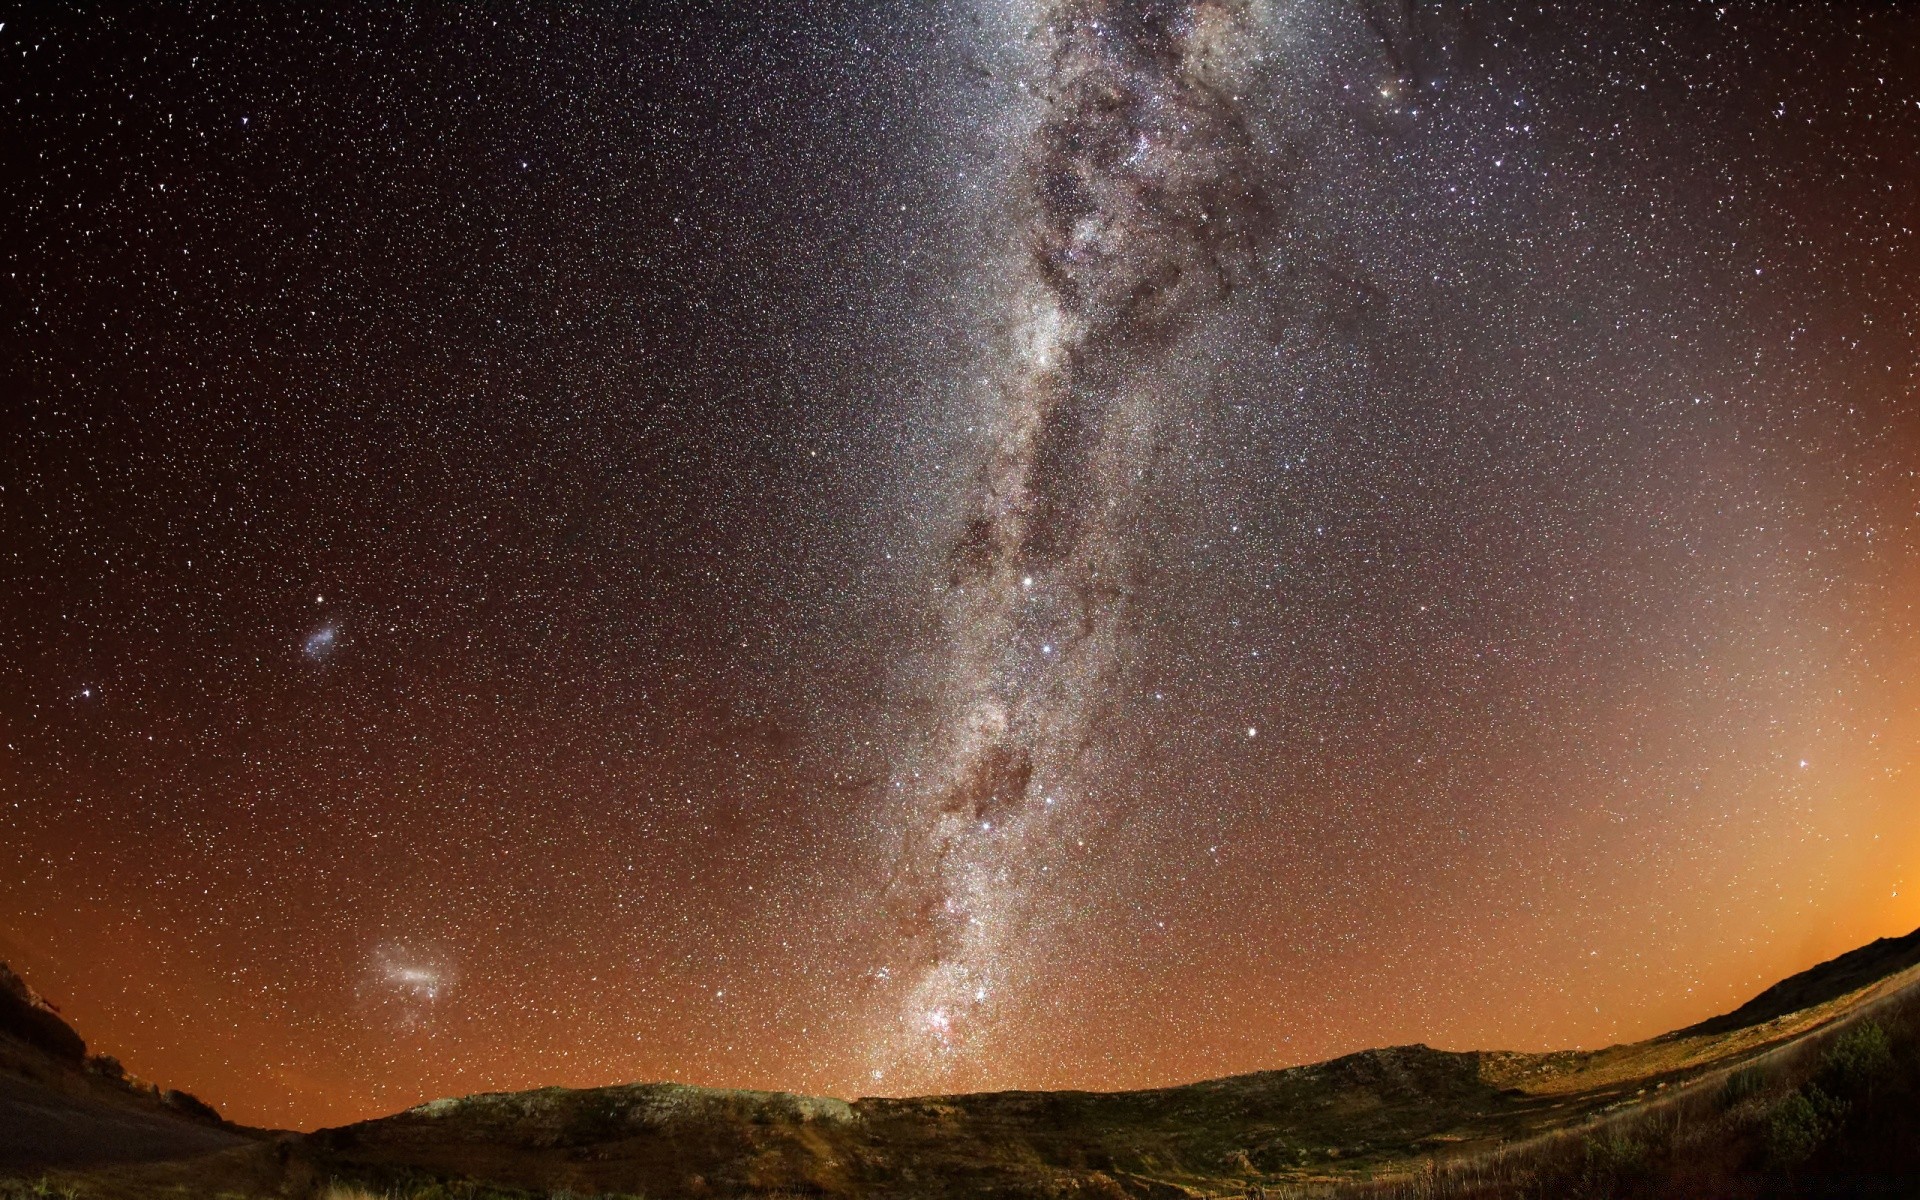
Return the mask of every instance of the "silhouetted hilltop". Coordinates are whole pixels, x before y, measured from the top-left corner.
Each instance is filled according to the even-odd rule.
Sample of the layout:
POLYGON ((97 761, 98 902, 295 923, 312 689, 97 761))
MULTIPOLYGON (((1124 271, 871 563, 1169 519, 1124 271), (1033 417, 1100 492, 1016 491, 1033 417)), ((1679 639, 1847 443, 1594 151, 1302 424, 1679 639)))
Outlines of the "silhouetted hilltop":
POLYGON ((1778 982, 1751 1000, 1731 1012, 1676 1032, 1672 1038, 1721 1033, 1756 1025, 1837 999, 1920 963, 1920 930, 1902 937, 1880 939, 1778 982))
POLYGON ((54 1058, 80 1064, 85 1060, 86 1043, 45 999, 39 995, 4 962, 0 962, 0 1031, 43 1051, 54 1058))
POLYGON ((223 1122, 214 1108, 188 1092, 160 1087, 129 1075, 112 1055, 89 1054, 84 1040, 58 1012, 5 963, 0 963, 0 1170, 177 1159, 239 1144, 246 1139, 223 1122))

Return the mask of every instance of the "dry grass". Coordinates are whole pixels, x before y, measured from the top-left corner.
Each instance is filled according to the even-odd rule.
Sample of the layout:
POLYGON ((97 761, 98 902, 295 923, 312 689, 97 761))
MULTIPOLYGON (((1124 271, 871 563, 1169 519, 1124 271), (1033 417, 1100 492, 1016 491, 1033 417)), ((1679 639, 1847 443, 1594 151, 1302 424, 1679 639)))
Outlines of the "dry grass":
POLYGON ((1409 1170, 1371 1179, 1268 1186, 1267 1200, 1612 1200, 1676 1196, 1711 1200, 1717 1196, 1920 1195, 1920 990, 1875 998, 1816 1034, 1705 1075, 1649 1102, 1492 1152, 1449 1160, 1432 1158, 1409 1170))
MULTIPOLYGON (((529 1192, 517 1190, 506 1191, 482 1185, 433 1183, 393 1186, 378 1190, 360 1183, 331 1180, 311 1193, 311 1200, 646 1200, 642 1195, 583 1193, 565 1189, 529 1192)), ((778 1196, 761 1196, 755 1200, 783 1200, 778 1196)))
POLYGON ((0 1179, 0 1200, 74 1200, 80 1194, 74 1186, 56 1181, 50 1177, 43 1175, 35 1178, 16 1178, 0 1179))

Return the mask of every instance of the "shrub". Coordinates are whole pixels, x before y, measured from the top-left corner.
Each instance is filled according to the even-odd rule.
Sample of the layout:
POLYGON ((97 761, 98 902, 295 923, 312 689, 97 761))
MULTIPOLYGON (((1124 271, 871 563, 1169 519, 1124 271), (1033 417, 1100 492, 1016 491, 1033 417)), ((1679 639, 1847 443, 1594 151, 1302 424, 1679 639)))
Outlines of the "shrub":
POLYGON ((1867 1021, 1855 1026, 1837 1039, 1824 1056, 1820 1071, 1820 1078, 1824 1086, 1840 1096, 1861 1096, 1871 1094, 1876 1084, 1890 1072, 1895 1063, 1891 1042, 1884 1027, 1877 1022, 1867 1021))
POLYGON ((1615 1129, 1590 1139, 1584 1144, 1584 1159, 1581 1169, 1581 1195, 1608 1196, 1632 1179, 1646 1171, 1649 1164, 1649 1147, 1631 1134, 1615 1129))
POLYGON ((1766 1139, 1767 1158, 1773 1167, 1792 1168, 1806 1162, 1837 1128, 1848 1106, 1812 1084, 1788 1096, 1775 1106, 1768 1119, 1766 1139))

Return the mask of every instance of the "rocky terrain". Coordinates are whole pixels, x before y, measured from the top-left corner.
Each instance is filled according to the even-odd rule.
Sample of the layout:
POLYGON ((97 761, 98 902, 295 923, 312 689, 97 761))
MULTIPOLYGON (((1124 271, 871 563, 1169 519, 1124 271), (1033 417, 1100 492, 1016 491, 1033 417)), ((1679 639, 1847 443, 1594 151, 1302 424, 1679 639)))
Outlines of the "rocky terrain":
POLYGON ((852 1100, 656 1084, 489 1094, 433 1101, 396 1115, 303 1136, 233 1128, 195 1099, 133 1081, 98 1056, 10 971, 0 977, 0 1169, 21 1179, 13 1187, 86 1196, 207 1195, 459 1196, 642 1195, 653 1197, 810 1196, 1299 1196, 1920 1195, 1920 934, 1878 942, 1782 982, 1733 1013, 1654 1040, 1585 1053, 1446 1052, 1417 1045, 1369 1051, 1318 1064, 1160 1089, 1119 1093, 1037 1092, 852 1100))
POLYGON ((52 1006, 4 964, 0 964, 0 1174, 32 1168, 72 1167, 178 1158, 236 1146, 247 1139, 225 1126, 214 1109, 188 1093, 164 1089, 128 1076, 112 1056, 89 1054, 85 1043, 52 1006))

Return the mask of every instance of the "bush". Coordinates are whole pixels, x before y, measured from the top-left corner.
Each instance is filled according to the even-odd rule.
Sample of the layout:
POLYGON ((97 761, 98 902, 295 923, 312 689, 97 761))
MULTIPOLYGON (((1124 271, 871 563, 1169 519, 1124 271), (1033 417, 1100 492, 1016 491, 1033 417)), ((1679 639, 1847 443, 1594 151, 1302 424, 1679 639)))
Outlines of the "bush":
POLYGON ((1807 1161, 1837 1128, 1847 1109, 1847 1104, 1832 1097, 1815 1084, 1790 1094, 1775 1107, 1767 1120, 1766 1149, 1769 1164, 1777 1168, 1793 1168, 1807 1161))
POLYGON ((1613 1130, 1586 1142, 1581 1173, 1581 1195, 1609 1196, 1647 1170, 1650 1158, 1649 1147, 1639 1139, 1623 1131, 1613 1130))
POLYGON ((1877 1022, 1867 1021, 1857 1025, 1838 1038, 1824 1056, 1820 1072, 1821 1083, 1828 1089, 1839 1096, 1869 1096, 1879 1081, 1889 1074, 1895 1064, 1891 1042, 1884 1027, 1877 1022))

